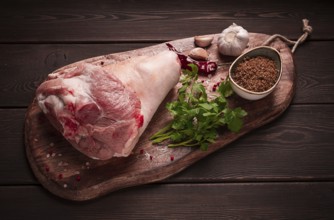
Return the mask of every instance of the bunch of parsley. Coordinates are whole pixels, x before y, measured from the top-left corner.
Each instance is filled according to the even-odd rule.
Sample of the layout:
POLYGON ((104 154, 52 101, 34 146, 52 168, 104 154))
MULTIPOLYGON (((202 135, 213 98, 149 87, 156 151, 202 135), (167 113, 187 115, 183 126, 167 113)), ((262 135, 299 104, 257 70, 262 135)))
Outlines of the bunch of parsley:
POLYGON ((218 135, 218 128, 226 125, 228 129, 233 132, 238 132, 241 128, 243 124, 242 118, 248 114, 240 107, 233 109, 228 107, 227 97, 229 97, 233 92, 228 80, 223 81, 219 86, 217 90, 219 95, 212 99, 208 99, 206 90, 202 83, 197 82, 198 76, 198 66, 191 64, 189 64, 190 69, 184 69, 180 81, 182 85, 178 90, 178 97, 175 101, 167 103, 166 107, 174 119, 165 127, 160 130, 151 137, 152 142, 156 144, 169 139, 172 140, 168 147, 189 146, 198 146, 202 150, 207 150, 210 143, 214 143, 218 135))

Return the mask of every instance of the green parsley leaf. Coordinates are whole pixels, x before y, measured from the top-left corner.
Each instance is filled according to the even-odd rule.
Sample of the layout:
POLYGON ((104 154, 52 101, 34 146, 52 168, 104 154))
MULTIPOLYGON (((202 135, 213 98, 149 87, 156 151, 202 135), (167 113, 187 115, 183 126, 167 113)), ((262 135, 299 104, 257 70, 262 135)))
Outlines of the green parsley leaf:
POLYGON ((248 113, 239 107, 234 109, 229 109, 227 99, 233 92, 230 84, 228 80, 223 81, 218 88, 218 96, 211 100, 209 100, 204 86, 199 82, 197 82, 198 76, 198 66, 189 63, 191 70, 187 69, 183 70, 180 80, 181 86, 178 90, 178 99, 165 105, 167 109, 173 117, 173 119, 168 125, 157 132, 151 137, 152 143, 157 144, 167 140, 169 140, 168 147, 196 146, 203 150, 207 150, 210 144, 215 142, 218 135, 217 129, 220 127, 225 126, 233 132, 238 132, 242 127, 243 123, 242 118, 248 113))

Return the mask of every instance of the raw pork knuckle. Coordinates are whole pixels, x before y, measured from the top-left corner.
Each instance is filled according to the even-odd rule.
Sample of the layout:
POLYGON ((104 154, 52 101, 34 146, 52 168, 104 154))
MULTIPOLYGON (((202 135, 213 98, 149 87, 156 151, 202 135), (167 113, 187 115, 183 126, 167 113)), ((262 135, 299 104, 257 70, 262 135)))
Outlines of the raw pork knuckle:
POLYGON ((159 106, 169 92, 179 81, 181 66, 177 56, 174 52, 166 51, 153 56, 140 56, 103 67, 86 63, 82 63, 74 67, 49 74, 48 79, 39 86, 36 92, 38 104, 49 120, 77 150, 91 158, 105 160, 115 157, 125 157, 130 154, 159 106))

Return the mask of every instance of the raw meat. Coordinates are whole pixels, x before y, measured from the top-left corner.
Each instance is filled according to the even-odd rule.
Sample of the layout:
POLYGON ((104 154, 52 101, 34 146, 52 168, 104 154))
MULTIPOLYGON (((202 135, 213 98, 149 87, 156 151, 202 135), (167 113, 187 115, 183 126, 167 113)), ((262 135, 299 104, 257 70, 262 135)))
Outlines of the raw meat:
POLYGON ((50 121, 77 150, 94 159, 106 160, 112 157, 128 156, 131 152, 159 106, 167 94, 179 81, 181 66, 177 56, 174 52, 166 51, 153 56, 141 56, 124 61, 102 67, 97 65, 82 63, 76 67, 49 74, 48 79, 39 86, 36 92, 38 104, 50 121))

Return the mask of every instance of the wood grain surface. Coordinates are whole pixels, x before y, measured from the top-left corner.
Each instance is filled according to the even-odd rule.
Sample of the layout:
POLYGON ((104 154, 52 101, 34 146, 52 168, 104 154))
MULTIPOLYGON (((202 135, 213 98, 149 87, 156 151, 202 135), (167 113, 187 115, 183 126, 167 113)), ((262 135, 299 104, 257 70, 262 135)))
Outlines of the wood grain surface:
POLYGON ((332 7, 327 7, 322 1, 306 2, 277 2, 245 1, 222 2, 215 0, 200 0, 184 1, 175 3, 163 2, 158 5, 149 0, 143 0, 139 2, 127 1, 115 1, 111 3, 107 1, 92 2, 86 1, 75 2, 63 0, 52 2, 47 2, 39 0, 34 0, 34 3, 24 4, 26 7, 18 7, 14 4, 5 4, 0 9, 0 13, 8 19, 0 20, 1 31, 0 42, 21 42, 30 43, 53 42, 130 42, 136 41, 149 42, 166 41, 204 34, 217 33, 222 31, 223 23, 228 24, 235 22, 253 32, 259 33, 274 34, 279 33, 292 39, 296 39, 296 27, 300 26, 301 18, 311 17, 312 24, 316 29, 317 34, 311 37, 317 39, 332 39, 334 34, 327 29, 323 22, 332 21, 332 7))
MULTIPOLYGON (((223 147, 247 133, 275 119, 285 111, 293 98, 295 85, 294 65, 290 49, 282 42, 277 40, 271 45, 281 52, 283 71, 281 80, 275 91, 267 97, 258 101, 246 101, 234 95, 230 100, 231 106, 241 106, 249 113, 244 122, 244 128, 238 133, 233 133, 222 129, 216 142, 210 146, 208 151, 202 151, 192 148, 181 148, 171 149, 165 146, 153 146, 148 138, 155 132, 161 128, 171 119, 164 106, 166 102, 176 98, 176 89, 172 90, 160 107, 130 156, 125 158, 115 158, 105 161, 99 161, 90 159, 75 150, 49 123, 37 105, 35 101, 29 107, 26 116, 25 133, 26 151, 30 165, 36 177, 46 189, 59 196, 71 200, 86 200, 93 199, 119 189, 158 181, 162 180, 183 170, 192 164, 223 147)), ((64 66, 57 71, 73 67, 82 62, 94 63, 106 68, 113 63, 141 55, 151 55, 167 49, 165 43, 135 50, 95 57, 64 66)), ((214 42, 208 50, 210 60, 216 60, 219 66, 217 73, 209 80, 213 82, 226 78, 232 58, 219 55, 216 44, 218 34, 214 34, 214 42)), ((176 48, 186 54, 194 47, 193 38, 187 38, 169 42, 176 48)), ((250 38, 249 49, 262 44, 270 36, 263 34, 251 33, 250 38)), ((208 76, 201 76, 205 80, 208 76)))
POLYGON ((180 219, 200 219, 204 217, 208 219, 249 219, 248 215, 255 216, 261 219, 329 219, 333 217, 331 210, 334 204, 334 200, 330 200, 334 184, 329 182, 289 183, 271 183, 250 183, 200 184, 151 184, 118 191, 97 200, 77 203, 65 201, 45 193, 43 189, 31 186, 17 188, 5 187, 0 188, 0 193, 7 202, 1 205, 7 215, 23 219, 33 210, 41 210, 42 216, 38 213, 29 214, 39 219, 49 215, 48 219, 56 220, 60 215, 66 219, 101 219, 101 215, 108 219, 180 219), (24 206, 20 207, 20 212, 15 211, 14 207, 15 201, 24 201, 24 206), (155 208, 158 204, 165 204, 160 209, 155 208), (298 198, 304 198, 303 202, 298 198))
MULTIPOLYGON (((334 61, 334 32, 332 27, 334 16, 332 4, 324 1, 306 1, 292 0, 268 1, 262 0, 246 1, 202 0, 166 1, 144 0, 85 0, 77 1, 59 0, 55 1, 35 0, 3 0, 0 9, 0 189, 0 211, 2 220, 32 219, 87 219, 91 220, 114 219, 291 219, 299 220, 334 219, 334 138, 334 61), (35 95, 36 88, 52 71, 72 63, 91 57, 140 49, 173 40, 220 32, 234 22, 252 33, 281 34, 293 40, 297 40, 302 32, 300 21, 305 18, 309 19, 314 32, 299 46, 293 56, 295 71, 295 93, 290 105, 279 118, 250 132, 198 161, 175 175, 157 182, 118 190, 90 201, 76 202, 61 198, 50 193, 35 176, 27 159, 25 140, 25 115, 35 95)), ((49 161, 61 159, 55 156, 49 161)))

